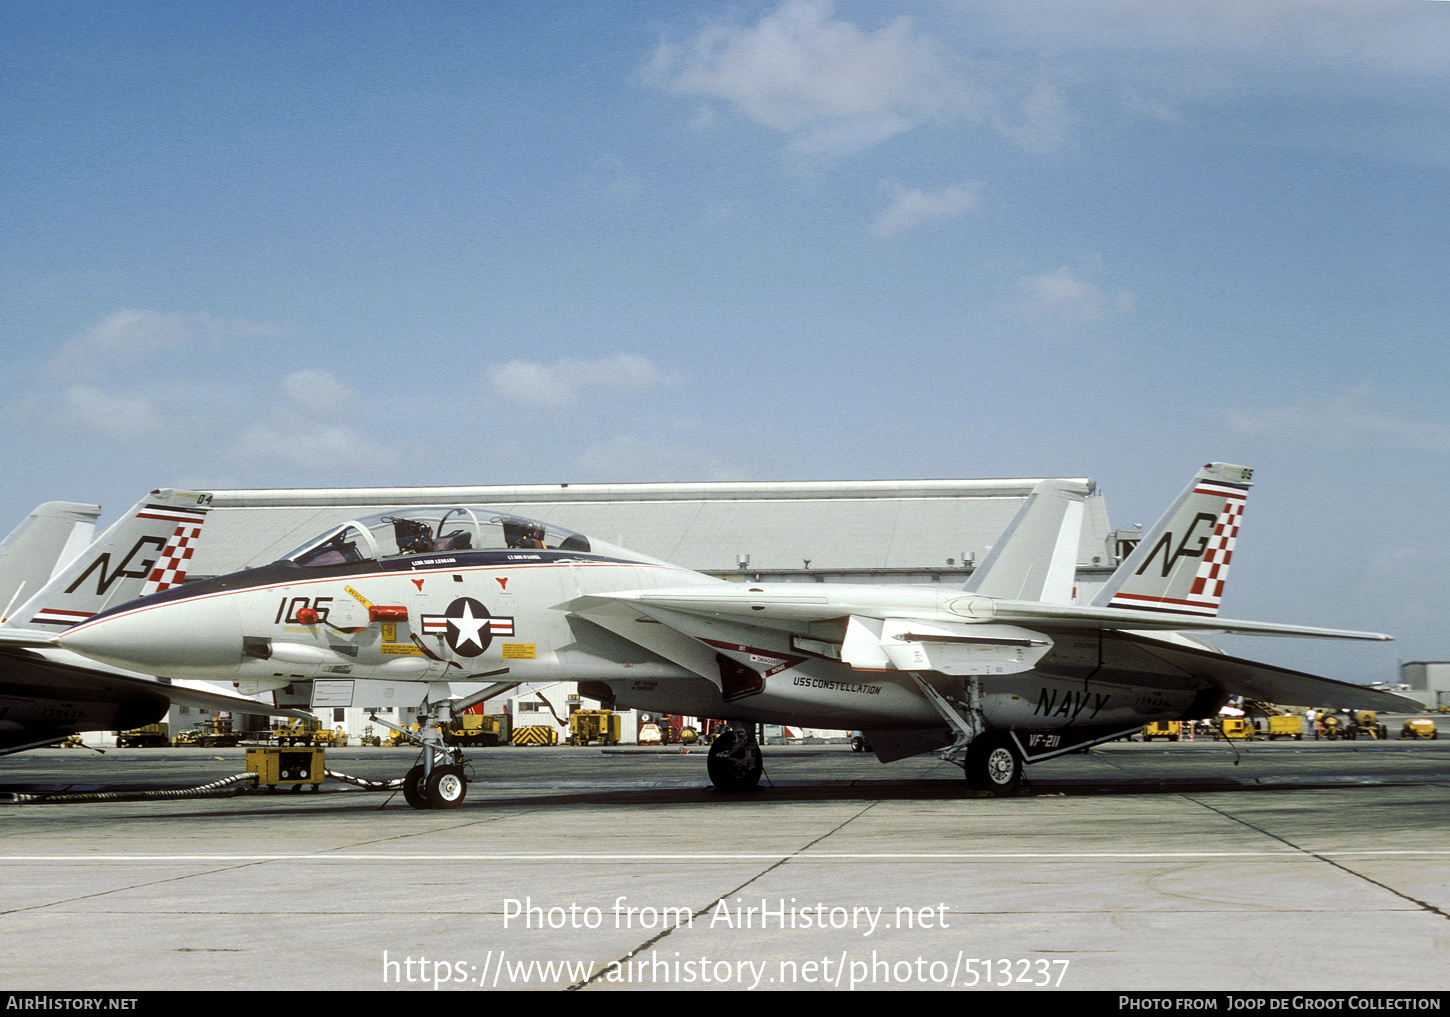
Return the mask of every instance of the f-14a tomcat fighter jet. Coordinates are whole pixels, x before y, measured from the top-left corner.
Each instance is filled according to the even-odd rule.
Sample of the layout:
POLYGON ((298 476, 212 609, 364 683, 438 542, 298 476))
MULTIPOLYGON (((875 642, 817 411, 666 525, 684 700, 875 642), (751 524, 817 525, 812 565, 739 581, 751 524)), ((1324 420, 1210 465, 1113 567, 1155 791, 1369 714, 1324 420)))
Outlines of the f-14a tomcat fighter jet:
MULTIPOLYGON (((709 752, 710 779, 723 790, 751 789, 763 771, 752 725, 759 722, 863 730, 883 763, 936 749, 962 764, 972 787, 1005 794, 1020 784, 1023 765, 1123 735, 1151 721, 1210 718, 1235 694, 1282 703, 1382 709, 1412 708, 1400 697, 1223 655, 1194 632, 1379 639, 1382 635, 1220 619, 1217 613, 1250 479, 1246 468, 1215 463, 1205 466, 1089 605, 1073 604, 1076 553, 1086 486, 1049 480, 1039 485, 964 587, 736 582, 719 580, 503 512, 463 508, 412 508, 349 522, 306 543, 271 565, 175 588, 103 612, 59 635, 61 647, 128 669, 234 684, 244 695, 271 689, 321 705, 421 705, 425 715, 449 715, 449 682, 490 682, 477 699, 523 681, 574 680, 584 695, 616 705, 731 720, 709 752)), ((404 779, 405 796, 418 807, 456 807, 467 791, 462 769, 438 743, 404 779)))

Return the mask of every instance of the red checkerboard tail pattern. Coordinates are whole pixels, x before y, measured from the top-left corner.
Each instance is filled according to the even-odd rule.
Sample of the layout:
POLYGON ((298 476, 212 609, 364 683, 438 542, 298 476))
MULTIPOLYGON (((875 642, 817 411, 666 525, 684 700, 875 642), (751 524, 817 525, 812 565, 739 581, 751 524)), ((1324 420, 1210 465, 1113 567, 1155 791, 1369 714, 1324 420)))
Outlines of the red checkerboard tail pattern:
POLYGON ((202 528, 202 523, 188 521, 178 525, 156 562, 155 566, 141 592, 141 596, 169 589, 183 583, 202 528))

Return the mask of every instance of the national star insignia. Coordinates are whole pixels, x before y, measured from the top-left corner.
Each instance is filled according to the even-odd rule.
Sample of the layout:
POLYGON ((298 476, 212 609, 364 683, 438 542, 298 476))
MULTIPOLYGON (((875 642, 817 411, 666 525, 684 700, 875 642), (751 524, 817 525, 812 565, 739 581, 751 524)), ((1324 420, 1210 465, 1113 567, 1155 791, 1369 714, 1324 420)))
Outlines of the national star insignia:
POLYGON ((477 655, 485 650, 492 634, 490 629, 485 639, 482 632, 489 629, 489 616, 485 608, 481 615, 474 613, 475 602, 468 598, 461 598, 461 602, 451 605, 447 614, 449 629, 449 641, 457 652, 470 656, 477 655), (477 649, 470 653, 463 648, 471 644, 477 649), (459 609, 459 614, 454 613, 455 608, 459 609))

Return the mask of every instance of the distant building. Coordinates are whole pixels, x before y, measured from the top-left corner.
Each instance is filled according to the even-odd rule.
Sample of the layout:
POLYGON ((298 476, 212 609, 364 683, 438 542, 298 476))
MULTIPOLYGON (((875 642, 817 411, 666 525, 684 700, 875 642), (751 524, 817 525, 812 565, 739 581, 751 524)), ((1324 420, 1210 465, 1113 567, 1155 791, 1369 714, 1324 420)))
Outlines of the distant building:
MULTIPOLYGON (((601 484, 458 487, 259 490, 216 490, 204 535, 191 566, 191 578, 223 574, 272 562, 305 540, 343 522, 399 507, 441 505, 488 506, 547 522, 690 569, 726 578, 755 581, 964 583, 1039 481, 1030 479, 831 482, 601 484)), ((1136 536, 1110 530, 1101 494, 1088 496, 1079 543, 1080 601, 1088 589, 1103 582, 1136 536)))
POLYGON ((1403 694, 1418 700, 1428 708, 1433 709, 1443 706, 1450 706, 1450 661, 1417 661, 1400 664, 1400 682, 1409 687, 1403 694))

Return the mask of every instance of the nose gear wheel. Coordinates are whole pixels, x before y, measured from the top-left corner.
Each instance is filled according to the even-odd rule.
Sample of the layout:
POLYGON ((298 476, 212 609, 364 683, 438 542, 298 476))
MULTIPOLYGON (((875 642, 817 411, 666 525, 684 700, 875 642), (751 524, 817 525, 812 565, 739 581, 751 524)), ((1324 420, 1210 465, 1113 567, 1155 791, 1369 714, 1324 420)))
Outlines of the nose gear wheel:
POLYGON ((423 795, 428 808, 444 810, 458 808, 466 797, 467 785, 461 765, 437 766, 424 783, 423 795))

